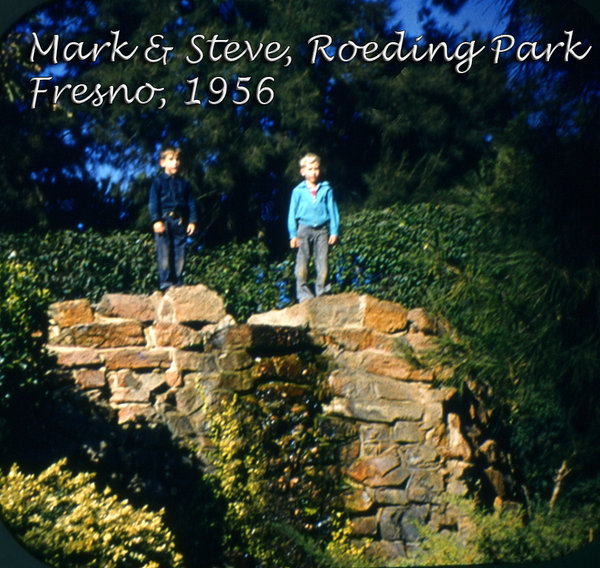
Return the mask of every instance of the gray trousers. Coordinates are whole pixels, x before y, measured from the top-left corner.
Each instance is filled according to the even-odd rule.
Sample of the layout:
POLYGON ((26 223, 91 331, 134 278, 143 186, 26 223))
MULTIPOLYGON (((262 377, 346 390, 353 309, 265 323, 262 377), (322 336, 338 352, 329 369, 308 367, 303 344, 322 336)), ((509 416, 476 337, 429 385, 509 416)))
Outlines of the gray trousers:
POLYGON ((299 223, 297 236, 299 243, 296 259, 295 273, 296 279, 296 292, 297 300, 301 302, 307 299, 330 292, 330 286, 326 284, 328 275, 328 247, 329 232, 327 224, 316 229, 299 223), (313 292, 308 285, 308 266, 311 253, 311 249, 314 256, 314 261, 316 273, 315 292, 313 292))

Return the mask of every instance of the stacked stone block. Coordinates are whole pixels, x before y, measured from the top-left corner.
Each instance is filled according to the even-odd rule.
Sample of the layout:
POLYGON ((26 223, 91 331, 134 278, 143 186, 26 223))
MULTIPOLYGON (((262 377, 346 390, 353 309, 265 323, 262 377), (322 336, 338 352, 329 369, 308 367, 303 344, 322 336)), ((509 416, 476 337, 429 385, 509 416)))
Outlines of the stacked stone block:
POLYGON ((491 487, 493 496, 503 500, 511 498, 505 458, 493 440, 487 439, 478 407, 460 415, 456 389, 443 385, 449 370, 419 366, 419 356, 434 344, 440 326, 419 309, 412 310, 365 295, 347 294, 317 298, 288 308, 251 316, 247 323, 238 324, 225 312, 223 299, 202 285, 172 288, 167 293, 144 296, 108 294, 94 307, 85 299, 52 304, 49 350, 56 355, 58 365, 69 371, 78 387, 84 390, 92 400, 112 408, 119 423, 140 419, 164 423, 170 428, 175 439, 196 448, 201 456, 207 443, 207 407, 225 393, 254 391, 264 376, 289 376, 303 371, 296 353, 308 349, 319 350, 331 359, 333 369, 328 380, 333 397, 323 411, 349 422, 359 436, 345 451, 345 472, 352 490, 345 496, 355 539, 371 539, 374 553, 392 558, 407 555, 419 542, 418 524, 427 524, 436 530, 466 530, 468 524, 447 502, 446 495, 466 495, 469 491, 468 479, 491 487))
POLYGON ((437 384, 445 375, 441 368, 420 368, 409 361, 433 346, 439 326, 420 309, 410 311, 399 305, 356 294, 343 294, 308 301, 280 311, 251 316, 248 323, 280 325, 287 321, 310 330, 313 340, 322 346, 334 362, 335 369, 328 379, 334 397, 324 411, 344 418, 356 425, 359 434, 345 471, 353 490, 347 495, 347 508, 353 513, 353 532, 356 538, 373 540, 374 553, 391 558, 406 555, 419 541, 418 524, 431 524, 437 529, 444 525, 460 531, 459 516, 442 497, 449 492, 460 495, 468 493, 460 468, 447 468, 446 457, 453 455, 446 436, 444 403, 456 395, 455 389, 437 384))

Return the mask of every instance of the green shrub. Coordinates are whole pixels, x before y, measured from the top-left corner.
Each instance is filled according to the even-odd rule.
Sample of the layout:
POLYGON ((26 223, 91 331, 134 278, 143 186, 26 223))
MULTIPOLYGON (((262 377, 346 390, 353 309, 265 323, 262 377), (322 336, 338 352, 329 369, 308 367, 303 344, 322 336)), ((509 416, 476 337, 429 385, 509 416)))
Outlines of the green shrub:
POLYGON ((15 397, 23 396, 32 389, 42 386, 43 378, 48 367, 48 360, 44 347, 48 327, 47 310, 49 295, 47 291, 41 288, 32 264, 19 264, 13 261, 2 261, 0 265, 0 412, 4 415, 11 406, 15 397))
POLYGON ((157 272, 152 238, 149 234, 133 232, 102 234, 92 231, 79 232, 66 230, 43 234, 25 233, 3 234, 0 238, 5 251, 14 256, 21 262, 30 262, 34 265, 39 284, 50 291, 53 300, 71 299, 84 297, 97 302, 103 294, 110 292, 148 293, 154 290, 157 279, 157 272))
MULTIPOLYGON (((222 495, 228 506, 226 515, 227 533, 225 548, 231 558, 249 556, 272 568, 295 568, 319 566, 347 566, 354 551, 348 541, 341 493, 342 481, 339 455, 340 447, 352 433, 345 433, 335 421, 322 415, 321 400, 324 395, 323 363, 311 357, 304 360, 302 368, 297 367, 300 362, 283 359, 273 362, 275 366, 288 364, 295 369, 295 379, 288 382, 271 382, 263 384, 252 394, 234 394, 211 409, 209 422, 213 449, 209 460, 213 469, 216 491, 222 495)), ((269 371, 271 363, 267 360, 255 364, 269 371)))
MULTIPOLYGON (((396 206, 380 211, 362 211, 344 217, 341 243, 331 250, 330 272, 334 292, 357 291, 415 306, 424 302, 431 286, 448 286, 447 280, 472 255, 479 239, 480 228, 453 208, 426 205, 396 206)), ((0 244, 20 261, 33 263, 41 286, 48 289, 53 300, 85 297, 96 302, 106 292, 150 293, 156 289, 157 277, 153 240, 150 234, 131 231, 104 235, 90 231, 59 231, 43 235, 29 233, 0 235, 0 244)), ((190 243, 186 267, 186 283, 204 283, 222 295, 230 312, 238 319, 245 319, 253 313, 284 307, 294 301, 294 256, 292 252, 279 259, 271 258, 266 243, 258 238, 242 243, 231 243, 211 248, 201 247, 195 242, 190 243)))
POLYGON ((509 508, 497 509, 492 512, 477 509, 471 501, 462 500, 455 504, 461 513, 470 519, 470 532, 466 535, 446 531, 436 534, 427 528, 421 528, 421 534, 424 540, 416 557, 411 560, 411 565, 415 564, 424 566, 486 564, 539 562, 557 559, 577 550, 589 543, 600 527, 600 513, 596 504, 588 504, 575 507, 563 507, 551 510, 547 506, 539 507, 530 520, 521 508, 509 508))
POLYGON ((332 249, 331 268, 334 292, 356 291, 403 304, 408 307, 424 306, 431 303, 431 299, 450 287, 459 272, 475 254, 482 235, 482 228, 454 207, 425 204, 396 206, 376 211, 362 211, 345 218, 340 245, 332 249))
POLYGON ((38 475, 24 475, 15 464, 6 475, 0 475, 0 503, 4 520, 10 529, 35 556, 58 568, 74 567, 125 568, 176 568, 182 566, 182 557, 176 552, 172 535, 163 523, 161 510, 157 513, 149 511, 146 507, 135 509, 126 501, 119 501, 109 488, 99 491, 93 482, 94 476, 88 473, 73 474, 66 468, 66 459, 62 459, 38 475))

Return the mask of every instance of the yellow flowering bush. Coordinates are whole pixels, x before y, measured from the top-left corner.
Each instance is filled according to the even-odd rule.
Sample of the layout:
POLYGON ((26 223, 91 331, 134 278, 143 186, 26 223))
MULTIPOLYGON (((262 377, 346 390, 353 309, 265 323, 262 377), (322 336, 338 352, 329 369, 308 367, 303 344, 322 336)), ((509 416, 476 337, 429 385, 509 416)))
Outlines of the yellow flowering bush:
POLYGON ((163 511, 153 512, 144 507, 138 510, 125 500, 121 500, 107 487, 101 492, 96 487, 93 474, 85 473, 75 474, 68 470, 65 457, 38 475, 24 475, 15 463, 7 474, 0 474, 0 505, 5 523, 25 547, 48 564, 62 568, 72 567, 125 568, 177 568, 183 565, 182 557, 176 550, 173 536, 163 522, 163 511))

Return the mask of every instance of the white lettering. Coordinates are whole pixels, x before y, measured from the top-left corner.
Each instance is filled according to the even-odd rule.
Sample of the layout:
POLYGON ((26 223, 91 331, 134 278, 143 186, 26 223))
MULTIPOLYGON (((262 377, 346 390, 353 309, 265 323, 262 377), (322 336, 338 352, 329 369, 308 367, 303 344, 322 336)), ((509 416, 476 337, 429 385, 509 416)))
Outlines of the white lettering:
POLYGON ((30 80, 35 83, 32 92, 33 96, 32 101, 30 108, 35 109, 36 107, 38 95, 42 93, 46 93, 47 89, 40 88, 40 82, 45 81, 53 80, 51 76, 47 77, 35 77, 30 80))
MULTIPOLYGON (((73 85, 69 83, 62 86, 55 85, 52 90, 51 103, 56 105, 63 96, 68 98, 73 104, 81 104, 88 103, 95 107, 99 107, 105 104, 111 104, 120 99, 126 104, 136 103, 142 105, 150 104, 158 93, 165 90, 161 87, 156 87, 149 83, 145 83, 134 90, 124 84, 116 86, 111 85, 105 88, 99 82, 92 88, 85 84, 81 83, 73 85)), ((35 109, 38 102, 38 96, 43 93, 47 93, 48 89, 41 87, 42 81, 50 81, 53 77, 37 77, 30 80, 34 82, 32 102, 30 108, 35 109)), ((163 98, 159 103, 162 107, 165 103, 163 98)))
MULTIPOLYGON (((84 42, 68 42, 63 48, 61 54, 61 61, 68 62, 74 59, 96 61, 103 50, 111 48, 110 62, 114 62, 118 59, 127 60, 131 59, 137 51, 137 46, 133 47, 129 52, 122 51, 129 47, 128 41, 119 43, 120 31, 110 31, 113 37, 113 41, 104 42, 100 44, 94 44, 86 50, 86 46, 84 42)), ((30 62, 33 62, 38 52, 43 56, 52 54, 51 62, 56 65, 59 61, 59 50, 60 36, 55 34, 51 42, 46 49, 42 47, 36 32, 32 32, 33 43, 30 55, 30 62)))
POLYGON ((567 43, 564 61, 567 62, 570 55, 577 60, 581 60, 587 56, 592 48, 592 46, 588 46, 584 54, 578 54, 573 50, 579 46, 583 44, 579 41, 572 45, 573 31, 563 31, 567 37, 567 43))
POLYGON ((416 62, 427 60, 432 62, 436 57, 447 62, 456 61, 455 70, 459 73, 465 73, 471 68, 474 58, 485 49, 485 45, 477 48, 475 41, 461 43, 452 51, 444 41, 437 44, 427 44, 422 47, 416 44, 423 39, 422 35, 416 37, 413 43, 408 49, 404 51, 405 30, 393 32, 399 37, 396 41, 390 42, 382 46, 372 40, 362 45, 350 40, 336 47, 332 45, 332 37, 323 34, 314 36, 308 40, 308 44, 311 49, 310 61, 313 65, 320 57, 329 63, 335 59, 344 62, 349 62, 359 55, 364 62, 372 62, 380 59, 387 62, 395 60, 401 62, 411 59, 416 62))
POLYGON ((492 46, 495 42, 497 47, 491 47, 491 50, 495 52, 494 60, 494 64, 497 64, 499 60, 500 54, 509 51, 514 46, 515 42, 515 38, 513 36, 506 34, 496 36, 491 40, 492 46), (507 47, 502 47, 503 45, 504 39, 508 39, 510 42, 507 47))
POLYGON ((331 36, 322 34, 311 37, 307 42, 309 44, 314 43, 311 57, 310 58, 310 63, 314 65, 317 60, 317 56, 319 55, 327 61, 331 61, 334 59, 334 55, 329 55, 326 50, 332 44, 332 40, 331 36), (324 45, 320 45, 320 39, 324 39, 327 43, 324 45))
POLYGON ((44 56, 52 51, 52 63, 56 64, 58 61, 57 56, 58 52, 59 36, 55 34, 51 43, 45 51, 41 46, 36 32, 33 32, 32 35, 33 39, 33 43, 29 61, 34 62, 37 50, 44 56))
POLYGON ((185 59, 188 64, 198 64, 203 60, 204 54, 203 47, 197 43, 201 40, 208 45, 208 56, 209 60, 214 62, 222 59, 228 62, 234 62, 244 58, 250 61, 254 61, 260 58, 269 63, 273 63, 285 58, 284 66, 290 65, 291 60, 288 54, 290 50, 289 46, 284 47, 278 42, 270 42, 266 44, 261 42, 255 47, 248 41, 239 42, 221 38, 216 34, 207 40, 204 35, 198 34, 191 38, 190 43, 191 47, 197 54, 197 58, 187 56, 185 59))

